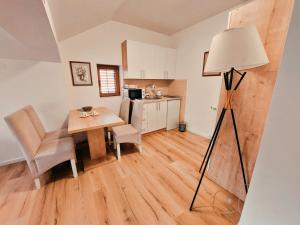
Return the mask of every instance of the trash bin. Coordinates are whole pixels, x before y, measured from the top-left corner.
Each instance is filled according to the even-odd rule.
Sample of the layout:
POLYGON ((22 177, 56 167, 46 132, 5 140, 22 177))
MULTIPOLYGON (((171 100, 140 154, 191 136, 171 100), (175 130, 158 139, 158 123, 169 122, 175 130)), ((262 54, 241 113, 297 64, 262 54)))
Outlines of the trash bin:
POLYGON ((180 122, 179 124, 179 128, 178 126, 180 132, 185 132, 186 130, 186 123, 184 122, 180 122))

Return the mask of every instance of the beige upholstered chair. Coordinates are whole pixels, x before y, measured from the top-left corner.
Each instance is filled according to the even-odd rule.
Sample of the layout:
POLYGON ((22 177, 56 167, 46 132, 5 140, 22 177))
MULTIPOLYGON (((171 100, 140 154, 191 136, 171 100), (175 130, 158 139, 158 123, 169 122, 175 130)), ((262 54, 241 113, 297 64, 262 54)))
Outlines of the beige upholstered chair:
MULTIPOLYGON (((130 101, 131 100, 127 97, 124 97, 121 103, 119 115, 120 118, 125 121, 126 124, 128 124, 129 120, 130 101)), ((111 143, 111 135, 112 129, 110 126, 107 130, 107 132, 109 144, 111 143)))
POLYGON ((24 107, 23 109, 27 114, 32 122, 39 135, 41 139, 47 140, 51 140, 59 138, 67 137, 71 137, 72 136, 68 134, 67 128, 63 128, 58 130, 47 132, 46 131, 38 115, 34 109, 31 105, 24 107))
POLYGON ((27 106, 22 109, 27 113, 39 134, 39 136, 43 139, 48 140, 66 137, 70 137, 72 136, 75 143, 75 144, 80 143, 87 140, 87 137, 85 132, 77 133, 72 135, 68 134, 68 132, 67 127, 63 128, 62 128, 58 130, 47 132, 46 131, 38 115, 34 109, 31 105, 27 106))
POLYGON ((114 140, 114 148, 117 148, 117 157, 119 161, 121 159, 120 144, 121 143, 133 143, 137 145, 140 152, 142 152, 141 137, 142 128, 142 124, 143 106, 141 101, 137 100, 134 101, 134 102, 132 114, 131 119, 131 124, 129 124, 113 127, 112 129, 114 140))
POLYGON ((119 115, 120 118, 125 121, 126 124, 128 124, 129 120, 129 115, 130 103, 130 99, 128 97, 124 97, 121 103, 119 115))
POLYGON ((59 163, 69 160, 71 161, 71 165, 73 172, 73 176, 77 178, 77 173, 75 159, 75 148, 73 138, 67 135, 65 130, 46 132, 41 122, 33 108, 28 106, 6 117, 5 120, 19 142, 25 158, 32 175, 37 189, 41 187, 39 176, 59 163))

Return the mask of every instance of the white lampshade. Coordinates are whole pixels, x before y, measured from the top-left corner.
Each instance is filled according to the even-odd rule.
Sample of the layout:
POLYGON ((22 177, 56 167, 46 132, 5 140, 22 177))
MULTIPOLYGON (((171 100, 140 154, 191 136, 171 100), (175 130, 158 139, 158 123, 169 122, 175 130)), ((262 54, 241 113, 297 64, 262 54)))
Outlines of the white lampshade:
POLYGON ((213 38, 210 49, 206 65, 205 66, 205 72, 225 72, 229 71, 232 67, 238 70, 243 70, 261 66, 269 63, 269 61, 259 34, 255 26, 247 26, 249 27, 235 28, 226 30, 218 34, 213 38))

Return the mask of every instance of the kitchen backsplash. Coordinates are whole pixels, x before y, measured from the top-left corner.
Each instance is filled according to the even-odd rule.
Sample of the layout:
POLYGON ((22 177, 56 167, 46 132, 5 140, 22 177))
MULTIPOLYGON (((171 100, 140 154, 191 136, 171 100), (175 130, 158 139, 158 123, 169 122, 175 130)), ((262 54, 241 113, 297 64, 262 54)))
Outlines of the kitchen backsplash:
POLYGON ((142 88, 146 89, 147 86, 154 84, 158 90, 160 90, 162 93, 162 95, 168 95, 168 89, 170 85, 173 81, 174 80, 142 80, 135 79, 131 80, 124 80, 124 84, 131 85, 137 85, 138 88, 142 88))

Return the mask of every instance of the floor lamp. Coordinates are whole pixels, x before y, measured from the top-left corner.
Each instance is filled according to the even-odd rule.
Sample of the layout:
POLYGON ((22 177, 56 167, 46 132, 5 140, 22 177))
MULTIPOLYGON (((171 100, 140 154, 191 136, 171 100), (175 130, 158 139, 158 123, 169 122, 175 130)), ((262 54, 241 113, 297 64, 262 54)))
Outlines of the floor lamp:
POLYGON ((246 194, 248 190, 247 178, 246 178, 241 149, 238 134, 237 125, 235 119, 234 111, 231 104, 233 95, 238 88, 245 76, 247 72, 240 72, 240 71, 261 66, 269 63, 269 61, 257 30, 255 26, 249 26, 247 27, 235 28, 226 30, 218 34, 213 38, 210 49, 209 54, 205 68, 205 72, 223 72, 226 92, 226 99, 225 104, 222 110, 211 139, 207 150, 199 170, 201 175, 190 207, 191 211, 200 187, 211 156, 225 115, 227 111, 230 111, 234 130, 237 147, 243 178, 246 194), (238 81, 233 85, 233 78, 235 75, 239 76, 238 81))

